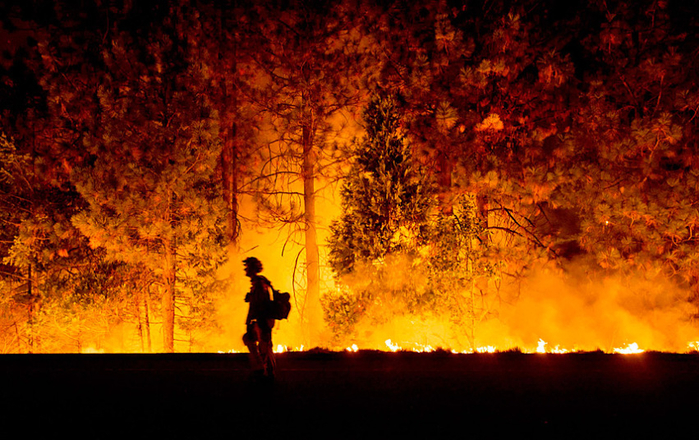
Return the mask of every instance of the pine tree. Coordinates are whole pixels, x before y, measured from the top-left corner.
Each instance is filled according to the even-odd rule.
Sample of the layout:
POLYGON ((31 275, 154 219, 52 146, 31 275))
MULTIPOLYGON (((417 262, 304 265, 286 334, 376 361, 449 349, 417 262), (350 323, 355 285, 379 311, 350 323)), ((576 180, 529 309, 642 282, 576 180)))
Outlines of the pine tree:
POLYGON ((406 276, 399 286, 388 287, 385 281, 386 267, 397 261, 410 267, 417 259, 419 250, 426 242, 425 232, 431 208, 434 204, 430 182, 426 180, 402 131, 399 113, 395 99, 391 97, 376 97, 369 105, 364 114, 366 135, 356 148, 351 166, 342 188, 342 215, 331 227, 329 260, 332 268, 341 283, 346 283, 354 273, 363 278, 362 287, 352 286, 353 293, 341 295, 337 298, 330 297, 324 304, 330 325, 335 327, 336 333, 349 331, 348 322, 354 322, 371 308, 371 304, 378 299, 405 297, 391 313, 399 313, 415 294, 410 285, 410 277, 406 276), (340 309, 352 309, 349 313, 340 313, 340 309))
POLYGON ((365 113, 366 135, 355 151, 352 166, 346 177, 342 190, 342 217, 333 224, 330 257, 330 263, 334 271, 339 275, 351 273, 358 263, 378 261, 392 253, 413 253, 420 243, 421 227, 425 224, 432 201, 428 182, 424 181, 417 163, 413 160, 411 149, 401 129, 401 124, 395 99, 390 96, 373 99, 365 113))

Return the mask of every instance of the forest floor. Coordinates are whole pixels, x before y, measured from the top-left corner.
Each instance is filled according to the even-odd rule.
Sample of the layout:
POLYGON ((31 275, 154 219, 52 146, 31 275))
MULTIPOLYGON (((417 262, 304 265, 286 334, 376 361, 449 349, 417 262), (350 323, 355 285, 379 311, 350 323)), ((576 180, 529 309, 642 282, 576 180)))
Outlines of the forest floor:
POLYGON ((278 375, 273 386, 251 381, 245 354, 105 355, 0 355, 0 421, 3 431, 12 426, 32 438, 67 435, 71 438, 236 438, 302 436, 309 438, 381 438, 389 435, 416 438, 495 436, 514 435, 522 437, 601 438, 661 435, 667 439, 696 434, 696 419, 699 408, 699 354, 646 353, 635 355, 613 355, 600 353, 548 354, 507 353, 458 355, 443 352, 425 353, 360 351, 355 353, 313 352, 277 354, 278 375))

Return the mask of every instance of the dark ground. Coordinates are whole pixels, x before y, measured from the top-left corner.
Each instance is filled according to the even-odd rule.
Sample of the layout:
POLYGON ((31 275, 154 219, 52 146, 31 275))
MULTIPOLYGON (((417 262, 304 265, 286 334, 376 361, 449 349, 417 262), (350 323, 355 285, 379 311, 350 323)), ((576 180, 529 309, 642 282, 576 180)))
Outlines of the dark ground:
POLYGON ((665 438, 696 437, 699 405, 699 355, 648 353, 626 356, 597 353, 546 355, 512 353, 459 355, 440 352, 426 354, 361 352, 355 353, 285 353, 278 356, 278 376, 275 384, 269 387, 251 382, 245 354, 105 355, 0 355, 0 429, 17 428, 28 438, 69 435, 73 438, 268 438, 275 436, 318 438, 377 438, 399 436, 410 438, 500 438, 504 435, 519 437, 647 438, 656 434, 665 438))

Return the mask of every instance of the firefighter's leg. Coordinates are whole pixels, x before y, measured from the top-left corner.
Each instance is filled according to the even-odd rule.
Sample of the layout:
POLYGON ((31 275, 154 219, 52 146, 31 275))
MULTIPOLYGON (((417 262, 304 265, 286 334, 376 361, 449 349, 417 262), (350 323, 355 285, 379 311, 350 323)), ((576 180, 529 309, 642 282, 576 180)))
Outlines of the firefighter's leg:
POLYGON ((250 364, 253 371, 263 371, 264 365, 261 356, 259 344, 260 339, 259 334, 260 334, 259 327, 256 322, 248 326, 247 332, 243 335, 243 343, 247 346, 249 353, 250 364))
POLYGON ((273 350, 272 335, 271 329, 264 328, 266 329, 261 329, 259 336, 260 336, 259 345, 260 358, 265 370, 265 375, 273 377, 275 373, 276 363, 273 350))

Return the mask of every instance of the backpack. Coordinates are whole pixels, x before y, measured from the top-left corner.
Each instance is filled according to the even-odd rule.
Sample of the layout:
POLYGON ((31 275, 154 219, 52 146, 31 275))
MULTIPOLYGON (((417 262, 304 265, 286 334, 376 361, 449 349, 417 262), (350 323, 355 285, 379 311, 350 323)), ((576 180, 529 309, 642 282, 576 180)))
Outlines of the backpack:
POLYGON ((290 294, 286 292, 281 292, 273 288, 272 289, 273 295, 273 299, 270 305, 270 315, 273 319, 278 320, 287 319, 291 309, 290 294))

